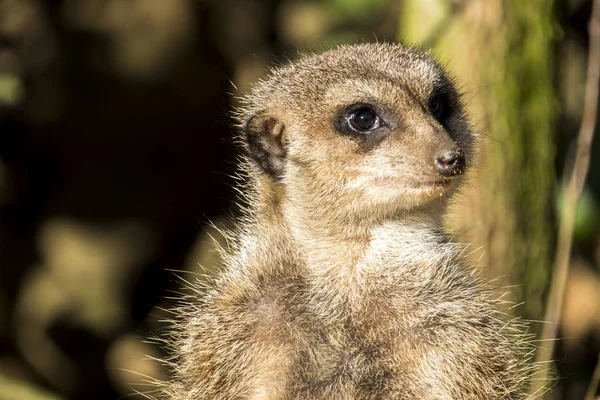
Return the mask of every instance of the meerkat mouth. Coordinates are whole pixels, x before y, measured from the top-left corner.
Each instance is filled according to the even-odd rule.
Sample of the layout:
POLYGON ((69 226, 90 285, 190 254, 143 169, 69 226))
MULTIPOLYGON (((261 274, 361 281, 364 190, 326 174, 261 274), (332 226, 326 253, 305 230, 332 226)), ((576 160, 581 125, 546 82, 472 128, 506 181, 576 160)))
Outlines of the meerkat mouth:
POLYGON ((428 181, 415 185, 414 189, 415 193, 424 196, 428 197, 433 195, 437 195, 442 196, 448 192, 453 182, 451 178, 447 178, 434 181, 428 181))
POLYGON ((432 188, 444 188, 448 187, 451 183, 451 179, 445 179, 441 180, 429 182, 424 183, 424 186, 432 188))

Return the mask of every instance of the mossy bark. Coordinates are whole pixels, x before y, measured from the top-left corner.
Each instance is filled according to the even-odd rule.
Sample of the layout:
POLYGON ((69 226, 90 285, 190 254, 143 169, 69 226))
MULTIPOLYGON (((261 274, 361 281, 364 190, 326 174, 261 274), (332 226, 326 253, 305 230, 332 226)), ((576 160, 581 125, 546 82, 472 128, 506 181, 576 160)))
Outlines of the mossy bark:
POLYGON ((490 276, 502 276, 508 284, 518 284, 511 291, 516 302, 525 302, 514 311, 526 318, 540 320, 543 314, 543 299, 549 279, 555 228, 552 216, 555 175, 554 169, 555 133, 558 111, 553 83, 553 67, 555 28, 552 0, 494 0, 463 2, 451 7, 443 0, 404 0, 400 21, 400 40, 412 43, 429 45, 456 78, 480 138, 479 157, 464 196, 460 196, 449 219, 452 229, 462 231, 462 239, 473 244, 474 258, 479 259, 490 276))

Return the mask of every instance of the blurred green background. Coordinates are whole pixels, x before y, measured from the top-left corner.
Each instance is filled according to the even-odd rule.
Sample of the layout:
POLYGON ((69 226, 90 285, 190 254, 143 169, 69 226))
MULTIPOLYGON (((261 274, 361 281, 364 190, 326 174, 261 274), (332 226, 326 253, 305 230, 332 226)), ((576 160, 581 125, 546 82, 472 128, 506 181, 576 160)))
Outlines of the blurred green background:
MULTIPOLYGON (((148 357, 165 357, 164 349, 146 342, 146 337, 166 335, 169 326, 162 321, 184 283, 172 270, 196 272, 220 267, 209 238, 218 235, 208 222, 226 226, 237 213, 232 189, 235 157, 229 113, 242 93, 271 66, 296 56, 298 51, 318 51, 340 43, 400 40, 431 49, 456 78, 480 139, 477 171, 471 171, 469 183, 453 204, 447 220, 448 230, 472 245, 472 259, 486 275, 511 288, 514 314, 538 322, 543 316, 561 208, 561 183, 582 113, 591 0, 575 0, 0 0, 0 400, 144 398, 134 391, 149 391, 148 379, 168 379, 168 372, 148 357)), ((572 262, 560 328, 553 399, 583 399, 600 349, 600 143, 595 141, 588 181, 578 213, 572 262)), ((533 322, 532 331, 538 333, 542 324, 533 322)))

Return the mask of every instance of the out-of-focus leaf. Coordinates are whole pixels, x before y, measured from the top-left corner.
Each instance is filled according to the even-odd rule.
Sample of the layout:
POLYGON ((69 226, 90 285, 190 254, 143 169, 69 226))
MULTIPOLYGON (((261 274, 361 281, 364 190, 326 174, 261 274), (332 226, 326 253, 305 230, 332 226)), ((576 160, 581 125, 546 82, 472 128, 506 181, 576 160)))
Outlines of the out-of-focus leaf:
POLYGON ((389 0, 329 0, 331 7, 334 8, 337 13, 347 17, 357 18, 360 17, 368 17, 370 13, 378 12, 384 7, 389 4, 389 0))
POLYGON ((34 387, 29 384, 19 382, 15 380, 12 380, 0 374, 0 398, 8 400, 63 400, 62 398, 50 393, 34 387))
MULTIPOLYGON (((597 201, 588 188, 585 188, 580 199, 577 209, 574 231, 574 238, 576 242, 587 242, 593 239, 593 237, 597 232, 600 225, 600 209, 597 201)), ((564 211, 564 200, 562 192, 557 199, 557 210, 560 216, 564 211)))
POLYGON ((15 105, 21 101, 24 96, 24 87, 22 82, 17 76, 9 74, 0 74, 0 104, 8 105, 10 106, 15 105))

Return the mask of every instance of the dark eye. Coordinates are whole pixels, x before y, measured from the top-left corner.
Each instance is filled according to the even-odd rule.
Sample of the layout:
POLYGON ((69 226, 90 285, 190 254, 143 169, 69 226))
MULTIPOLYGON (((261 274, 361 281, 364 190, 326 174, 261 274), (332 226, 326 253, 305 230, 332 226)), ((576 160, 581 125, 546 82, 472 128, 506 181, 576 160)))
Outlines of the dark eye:
POLYGON ((376 129, 380 126, 381 122, 379 116, 372 110, 368 108, 364 108, 356 111, 351 114, 348 119, 353 130, 360 132, 367 132, 376 129))
POLYGON ((429 111, 440 123, 444 123, 444 121, 448 118, 450 109, 447 96, 443 94, 438 94, 434 96, 429 101, 429 111))

